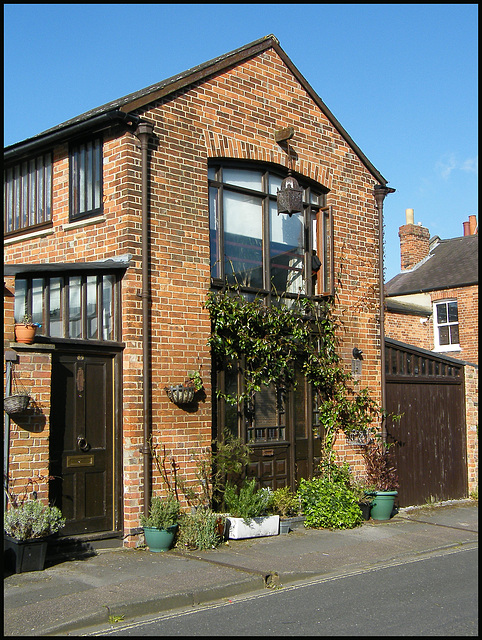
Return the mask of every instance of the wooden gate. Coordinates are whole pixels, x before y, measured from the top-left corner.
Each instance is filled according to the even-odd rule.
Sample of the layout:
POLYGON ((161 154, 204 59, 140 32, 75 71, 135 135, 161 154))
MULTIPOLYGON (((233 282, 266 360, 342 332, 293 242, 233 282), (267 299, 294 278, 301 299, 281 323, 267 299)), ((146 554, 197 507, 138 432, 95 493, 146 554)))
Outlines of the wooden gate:
POLYGON ((467 497, 467 477, 464 366, 460 361, 390 339, 385 338, 386 406, 389 413, 402 414, 400 422, 387 422, 388 441, 395 441, 399 444, 394 448, 399 478, 399 506, 422 505, 433 499, 444 500, 467 497))

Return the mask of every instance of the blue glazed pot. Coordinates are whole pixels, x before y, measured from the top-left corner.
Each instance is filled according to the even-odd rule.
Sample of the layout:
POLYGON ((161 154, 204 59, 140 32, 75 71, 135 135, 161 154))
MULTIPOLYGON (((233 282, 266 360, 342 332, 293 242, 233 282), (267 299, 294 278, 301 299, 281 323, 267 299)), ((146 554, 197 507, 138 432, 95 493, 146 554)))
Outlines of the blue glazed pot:
POLYGON ((172 545, 177 529, 178 525, 176 524, 166 529, 162 529, 147 527, 143 527, 145 539, 145 542, 151 552, 164 552, 169 550, 172 545))

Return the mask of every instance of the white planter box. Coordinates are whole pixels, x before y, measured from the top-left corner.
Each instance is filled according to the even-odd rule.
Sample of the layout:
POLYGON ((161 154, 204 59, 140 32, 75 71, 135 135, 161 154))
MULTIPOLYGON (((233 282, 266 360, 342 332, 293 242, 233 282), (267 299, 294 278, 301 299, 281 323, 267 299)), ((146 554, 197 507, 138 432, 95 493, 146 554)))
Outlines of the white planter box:
POLYGON ((226 519, 228 534, 228 539, 239 539, 279 535, 279 515, 272 516, 258 517, 250 519, 246 521, 242 518, 238 518, 229 516, 226 519))

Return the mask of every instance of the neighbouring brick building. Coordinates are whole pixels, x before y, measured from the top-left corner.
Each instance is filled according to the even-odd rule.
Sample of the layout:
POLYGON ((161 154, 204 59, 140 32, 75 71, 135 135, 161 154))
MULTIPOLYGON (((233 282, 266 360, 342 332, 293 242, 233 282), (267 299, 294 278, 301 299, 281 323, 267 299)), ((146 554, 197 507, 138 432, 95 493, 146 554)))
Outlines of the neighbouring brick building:
POLYGON ((430 238, 429 230, 419 224, 414 224, 413 209, 406 209, 406 224, 399 228, 401 255, 401 272, 385 284, 385 337, 444 356, 450 365, 450 358, 464 362, 465 421, 467 453, 468 485, 469 491, 475 491, 478 483, 477 463, 478 459, 477 429, 478 421, 478 231, 476 215, 470 215, 469 220, 463 223, 463 236, 443 240, 436 236, 430 238))
MULTIPOLYGON (((262 485, 295 487, 300 477, 311 475, 320 449, 310 390, 303 380, 295 392, 288 392, 282 413, 269 388, 258 393, 256 413, 231 417, 215 394, 216 388, 235 383, 212 370, 209 347, 210 319, 204 305, 208 292, 236 279, 247 294, 259 294, 268 301, 281 289, 287 296, 332 297, 337 288, 336 313, 342 318, 341 355, 349 371, 355 346, 364 352, 359 385, 370 387, 375 399, 382 400, 383 376, 380 317, 382 198, 392 190, 288 58, 274 36, 268 36, 166 80, 92 110, 36 136, 5 148, 5 345, 15 384, 27 388, 33 400, 26 414, 10 420, 8 469, 13 483, 19 485, 35 474, 55 478, 38 486, 39 496, 60 505, 68 519, 65 533, 124 537, 126 545, 135 545, 140 515, 147 507, 151 491, 163 490, 148 450, 149 438, 173 456, 183 477, 195 481, 195 456, 226 426, 249 440, 253 450, 252 470, 262 485), (290 217, 276 212, 276 195, 291 163, 294 175, 303 189, 303 212, 290 217), (192 370, 200 371, 206 394, 187 406, 172 403, 164 388, 184 381, 192 370), (14 325, 26 312, 42 325, 32 346, 14 342, 14 325)), ((340 438, 339 449, 356 469, 360 462, 357 452, 340 438)))

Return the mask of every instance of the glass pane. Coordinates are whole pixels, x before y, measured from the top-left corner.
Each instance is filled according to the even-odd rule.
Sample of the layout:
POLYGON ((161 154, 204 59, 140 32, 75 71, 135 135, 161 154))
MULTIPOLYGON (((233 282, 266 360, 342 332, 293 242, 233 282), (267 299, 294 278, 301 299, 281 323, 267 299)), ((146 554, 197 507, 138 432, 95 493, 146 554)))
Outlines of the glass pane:
POLYGON ((69 277, 69 338, 81 338, 81 279, 79 276, 69 277))
POLYGON ((450 326, 450 342, 452 345, 459 344, 459 325, 458 324, 450 326))
POLYGON ((86 175, 85 177, 86 169, 86 154, 85 145, 81 145, 79 152, 79 175, 78 179, 79 183, 79 206, 78 213, 83 213, 86 209, 86 175))
MULTIPOLYGON (((225 411, 225 422, 224 427, 228 430, 230 434, 236 438, 239 437, 238 430, 238 408, 236 404, 231 404, 226 402, 224 403, 225 411)), ((236 366, 232 369, 225 368, 225 391, 228 395, 235 396, 237 393, 237 368, 236 366)), ((248 427, 248 441, 251 439, 250 434, 250 430, 248 427)))
POLYGON ((47 158, 45 178, 45 205, 43 221, 50 221, 51 217, 52 181, 52 169, 51 158, 49 155, 47 158))
POLYGON ((24 317, 27 312, 27 281, 24 279, 15 279, 15 300, 14 321, 17 323, 22 322, 24 317))
POLYGON ((94 339, 98 337, 97 307, 97 276, 87 276, 86 281, 87 309, 86 307, 87 323, 87 339, 94 339))
POLYGON ((39 223, 43 221, 44 217, 44 199, 45 195, 44 172, 44 165, 43 158, 38 158, 38 169, 37 174, 38 184, 37 197, 36 208, 35 206, 36 211, 34 215, 34 223, 39 223))
POLYGON ((307 429, 305 413, 305 377, 300 371, 296 371, 296 378, 297 384, 293 394, 294 420, 294 430, 296 438, 305 438, 307 435, 307 429))
POLYGON ((447 308, 446 303, 442 303, 437 305, 437 323, 439 324, 448 322, 447 321, 447 308))
POLYGON ((216 278, 221 277, 221 269, 219 244, 220 240, 219 235, 219 224, 218 191, 216 188, 211 187, 209 190, 209 209, 210 231, 210 253, 211 277, 216 278))
MULTIPOLYGON (((42 278, 38 279, 33 279, 32 282, 31 296, 32 310, 32 321, 39 324, 43 325, 43 294, 44 282, 42 278)), ((38 330, 38 333, 41 333, 41 330, 38 330)))
POLYGON ((24 227, 28 225, 28 195, 29 181, 28 166, 27 162, 22 163, 21 178, 21 184, 20 201, 19 205, 20 209, 20 227, 24 227))
POLYGON ((223 182, 242 187, 260 191, 262 190, 262 172, 260 171, 240 169, 227 168, 223 168, 223 182))
POLYGON ((85 177, 86 181, 86 211, 90 211, 94 209, 93 196, 94 189, 93 188, 93 148, 92 143, 89 143, 86 148, 86 173, 85 177))
POLYGON ((269 193, 272 195, 277 195, 278 189, 282 188, 281 187, 282 180, 281 176, 274 175, 270 174, 269 177, 269 193))
POLYGON ((49 332, 51 337, 63 337, 62 325, 61 302, 61 277, 50 278, 50 297, 49 302, 50 324, 49 332))
POLYGON ((112 275, 103 276, 102 289, 102 306, 103 304, 102 313, 103 335, 104 340, 115 340, 114 331, 114 291, 115 277, 112 275))
POLYGON ((94 166, 94 173, 93 177, 94 187, 94 201, 93 203, 94 209, 100 209, 102 205, 101 201, 102 187, 102 143, 100 139, 95 141, 94 166))
POLYGON ((215 168, 213 167, 209 167, 208 170, 208 179, 213 180, 215 180, 216 174, 215 168))
POLYGON ((263 284, 262 261, 262 199, 224 190, 224 249, 225 271, 227 279, 231 282, 236 282, 241 285, 261 288, 263 284))
POLYGON ((449 343, 449 330, 448 326, 443 326, 445 327, 439 327, 439 344, 442 345, 448 345, 449 343))
POLYGON ((458 302, 454 301, 448 303, 448 314, 449 322, 458 322, 458 312, 457 303, 458 302))
POLYGON ((304 250, 304 231, 303 214, 295 214, 291 216, 278 216, 277 211, 277 206, 275 202, 270 202, 270 251, 271 285, 279 295, 285 292, 294 293, 305 292, 303 276, 304 250))

